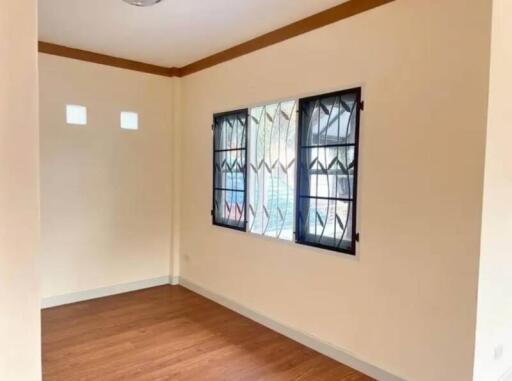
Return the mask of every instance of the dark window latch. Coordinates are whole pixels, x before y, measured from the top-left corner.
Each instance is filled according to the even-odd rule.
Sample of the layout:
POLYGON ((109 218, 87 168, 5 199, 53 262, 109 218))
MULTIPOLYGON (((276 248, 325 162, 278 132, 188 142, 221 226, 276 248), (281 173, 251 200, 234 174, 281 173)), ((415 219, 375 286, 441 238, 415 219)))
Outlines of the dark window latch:
POLYGON ((361 234, 357 233, 355 235, 355 241, 358 242, 360 241, 360 235, 361 234))
POLYGON ((364 110, 365 108, 365 102, 363 101, 361 101, 359 105, 360 106, 360 110, 364 110))

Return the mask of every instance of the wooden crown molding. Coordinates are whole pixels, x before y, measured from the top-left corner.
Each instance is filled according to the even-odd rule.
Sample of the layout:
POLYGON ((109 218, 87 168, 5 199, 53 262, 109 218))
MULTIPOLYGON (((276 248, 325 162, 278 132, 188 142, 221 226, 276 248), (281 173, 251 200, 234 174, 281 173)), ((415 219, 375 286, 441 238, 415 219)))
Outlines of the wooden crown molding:
POLYGON ((298 21, 235 46, 187 65, 180 68, 174 67, 169 68, 111 56, 39 41, 39 52, 85 61, 169 77, 183 77, 236 58, 325 26, 356 15, 396 0, 350 0, 344 3, 298 21))
POLYGON ((177 76, 178 72, 178 68, 171 68, 154 65, 126 59, 111 56, 73 48, 63 46, 45 42, 39 41, 38 46, 39 52, 64 57, 90 62, 100 64, 121 68, 142 72, 164 76, 171 77, 177 76))
POLYGON ((364 12, 395 0, 351 0, 326 10, 265 34, 243 43, 195 62, 180 68, 180 75, 185 76, 250 53, 308 32, 364 12))

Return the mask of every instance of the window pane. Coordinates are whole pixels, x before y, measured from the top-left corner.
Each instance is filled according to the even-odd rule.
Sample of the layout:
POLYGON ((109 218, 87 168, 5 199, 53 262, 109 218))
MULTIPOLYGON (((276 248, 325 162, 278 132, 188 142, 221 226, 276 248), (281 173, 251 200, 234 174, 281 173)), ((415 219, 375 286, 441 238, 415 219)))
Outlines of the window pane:
POLYGON ((239 113, 236 113, 215 117, 215 150, 245 149, 246 145, 245 141, 246 139, 246 115, 239 113))
POLYGON ((357 104, 357 98, 355 94, 345 94, 340 96, 319 97, 312 101, 307 102, 304 106, 303 111, 303 127, 301 130, 301 140, 303 146, 331 145, 336 144, 355 144, 355 111, 357 104))
POLYGON ((138 128, 138 113, 134 112, 121 111, 120 116, 120 125, 122 129, 133 130, 137 130, 138 128))
POLYGON ((87 109, 85 106, 77 105, 66 105, 66 122, 67 124, 76 125, 86 125, 87 123, 87 109))
POLYGON ((246 141, 247 109, 228 113, 214 115, 214 149, 213 182, 214 189, 212 215, 214 224, 233 228, 245 231, 246 225, 245 203, 246 173, 246 141))
POLYGON ((245 198, 243 192, 216 190, 214 196, 214 210, 215 220, 218 224, 231 226, 239 228, 243 228, 245 224, 245 198))
POLYGON ((215 188, 219 188, 237 190, 243 191, 245 187, 245 150, 238 150, 236 151, 227 151, 215 152, 215 188))
POLYGON ((357 169, 357 135, 360 98, 360 88, 333 94, 308 98, 300 100, 300 118, 299 177, 297 182, 299 189, 299 199, 297 203, 297 217, 296 238, 297 242, 326 248, 355 255, 355 210, 357 191, 356 187, 357 169))
POLYGON ((258 234, 289 240, 293 240, 294 220, 296 145, 297 115, 297 101, 293 100, 254 108, 250 109, 249 136, 249 187, 248 194, 249 200, 248 211, 249 231, 258 234))
POLYGON ((301 189, 308 190, 308 195, 319 197, 323 197, 349 199, 353 199, 354 164, 355 146, 336 146, 334 147, 323 147, 305 148, 301 158, 301 172, 306 174, 301 178, 304 183, 301 189))
POLYGON ((332 247, 336 249, 352 250, 352 238, 352 203, 343 201, 316 199, 312 198, 301 198, 301 211, 299 217, 299 222, 302 227, 301 236, 304 242, 316 245, 332 247))

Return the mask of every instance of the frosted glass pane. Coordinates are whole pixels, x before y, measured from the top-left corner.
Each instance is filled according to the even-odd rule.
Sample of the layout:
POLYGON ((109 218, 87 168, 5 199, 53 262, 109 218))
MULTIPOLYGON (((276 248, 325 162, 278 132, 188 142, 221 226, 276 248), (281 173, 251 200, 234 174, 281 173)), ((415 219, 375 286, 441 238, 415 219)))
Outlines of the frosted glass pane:
POLYGON ((66 108, 66 120, 67 124, 76 125, 86 125, 87 123, 87 110, 85 106, 75 105, 67 105, 66 108))
POLYGON ((287 240, 293 240, 294 224, 295 192, 296 139, 297 123, 297 101, 292 101, 276 103, 250 109, 249 140, 249 161, 248 174, 249 184, 248 193, 249 203, 248 208, 249 232, 287 240))
POLYGON ((123 129, 134 130, 138 130, 138 114, 134 112, 130 112, 124 111, 120 113, 121 128, 123 129))

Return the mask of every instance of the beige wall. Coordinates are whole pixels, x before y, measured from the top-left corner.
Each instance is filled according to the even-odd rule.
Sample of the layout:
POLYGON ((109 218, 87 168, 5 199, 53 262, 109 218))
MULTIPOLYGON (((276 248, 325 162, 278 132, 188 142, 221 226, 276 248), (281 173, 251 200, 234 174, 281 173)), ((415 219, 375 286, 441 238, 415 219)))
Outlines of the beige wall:
POLYGON ((171 244, 171 178, 172 172, 171 137, 173 96, 172 79, 47 55, 39 54, 41 118, 41 177, 43 297, 50 297, 160 277, 169 275, 171 244), (88 106, 88 125, 79 127, 65 124, 65 107, 68 103, 88 106), (124 110, 139 112, 139 131, 121 130, 119 124, 119 113, 124 110))
POLYGON ((474 350, 488 78, 491 5, 489 0, 452 0, 448 1, 398 0, 391 4, 184 78, 182 82, 182 106, 181 276, 209 290, 231 299, 269 317, 351 352, 357 357, 406 379, 417 381, 466 381, 472 379, 474 350), (211 119, 213 113, 272 100, 352 87, 362 85, 367 108, 362 115, 361 138, 359 228, 361 235, 357 259, 215 227, 211 225, 211 119))
POLYGON ((38 161, 38 147, 37 44, 36 0, 32 0, 3 2, 0 6, 0 380, 17 381, 32 381, 41 380, 39 288, 39 272, 37 257, 39 236, 38 161))
MULTIPOLYGON (((506 0, 495 0, 489 117, 487 121, 491 12, 491 1, 397 0, 391 4, 181 79, 170 79, 40 54, 42 247, 43 298, 170 275, 182 277, 260 313, 353 354, 360 359, 409 380, 493 381, 510 368, 512 348, 510 269, 510 210, 507 204, 512 188, 509 174, 510 111, 508 88, 512 78, 508 73, 512 54, 506 42, 512 11, 506 0), (362 238, 356 258, 213 227, 211 223, 211 119, 212 113, 279 99, 319 93, 362 85, 366 108, 362 115, 359 210, 359 229, 362 238), (87 127, 66 126, 64 109, 67 102, 88 106, 87 127), (141 131, 119 130, 119 111, 139 111, 141 131), (483 221, 481 225, 486 125, 488 125, 483 221), (476 302, 479 263, 480 281, 477 336, 475 349, 476 302), (493 359, 500 344, 504 347, 501 359, 493 359)), ((26 265, 29 258, 20 257, 19 264, 26 265)), ((30 251, 32 243, 29 239, 24 250, 30 251)), ((2 148, 2 154, 19 154, 2 148)))
POLYGON ((180 237, 181 215, 181 199, 182 147, 182 141, 181 132, 182 114, 181 110, 182 106, 181 79, 174 79, 173 84, 173 103, 172 107, 173 111, 173 131, 172 138, 173 142, 172 147, 172 157, 173 163, 171 180, 172 178, 172 228, 171 232, 172 236, 172 243, 170 265, 170 274, 174 279, 178 279, 180 274, 180 247, 181 241, 180 237))
POLYGON ((512 380, 512 197, 512 46, 511 42, 512 30, 512 2, 508 0, 493 0, 493 14, 491 68, 485 175, 479 293, 475 376, 475 380, 480 381, 496 380, 508 371, 508 380, 512 380), (499 355, 501 345, 503 355, 499 355))

